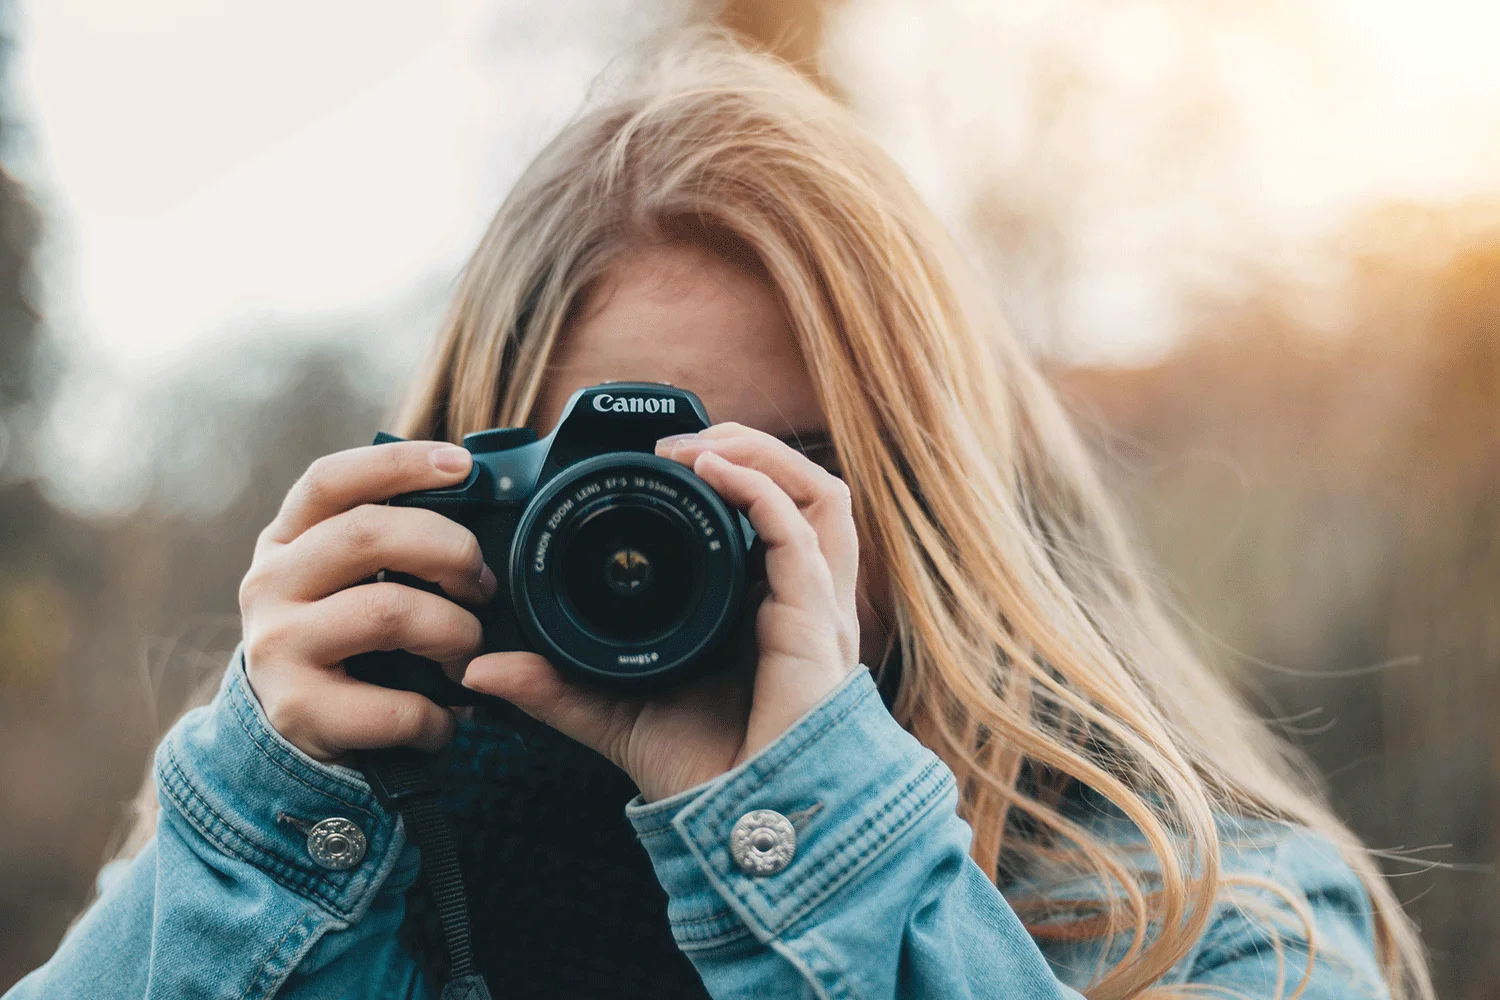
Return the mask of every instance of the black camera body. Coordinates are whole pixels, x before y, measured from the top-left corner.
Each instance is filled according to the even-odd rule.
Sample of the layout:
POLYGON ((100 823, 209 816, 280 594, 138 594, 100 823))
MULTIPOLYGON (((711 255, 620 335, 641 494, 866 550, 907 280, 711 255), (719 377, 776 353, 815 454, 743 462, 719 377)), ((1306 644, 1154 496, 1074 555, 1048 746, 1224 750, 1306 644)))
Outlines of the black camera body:
MULTIPOLYGON (((495 598, 475 611, 484 626, 484 651, 535 651, 571 677, 626 690, 644 690, 683 680, 732 655, 744 636, 752 577, 762 572, 751 552, 756 537, 745 518, 688 468, 653 454, 658 438, 703 430, 711 422, 695 394, 661 383, 616 382, 581 389, 570 398, 554 431, 540 441, 530 428, 499 428, 467 435, 462 443, 473 455, 473 468, 462 485, 393 497, 391 505, 431 509, 471 529, 499 582, 495 598)), ((475 704, 484 698, 448 679, 435 662, 400 650, 362 654, 347 661, 350 675, 369 682, 418 692, 444 705, 475 704)), ((432 591, 435 586, 397 573, 387 578, 432 591)), ((401 439, 381 433, 377 444, 401 439)))

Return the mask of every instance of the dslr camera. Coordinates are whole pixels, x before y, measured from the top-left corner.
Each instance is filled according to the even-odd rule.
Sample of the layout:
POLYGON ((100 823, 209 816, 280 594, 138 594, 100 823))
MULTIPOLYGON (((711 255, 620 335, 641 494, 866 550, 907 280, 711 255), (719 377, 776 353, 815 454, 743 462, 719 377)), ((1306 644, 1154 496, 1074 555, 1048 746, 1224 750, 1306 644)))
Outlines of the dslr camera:
MULTIPOLYGON (((389 501, 391 505, 431 509, 471 529, 499 583, 493 600, 475 611, 484 626, 484 652, 533 650, 570 677, 626 690, 641 690, 681 681, 736 653, 747 629, 746 603, 763 566, 749 522, 689 468, 653 454, 658 438, 701 430, 711 423, 700 400, 691 392, 657 383, 614 382, 581 389, 570 398, 554 431, 540 441, 530 428, 498 428, 466 435, 462 444, 474 455, 470 476, 456 487, 404 494, 389 501)), ((416 691, 443 705, 476 704, 483 697, 449 680, 434 661, 401 650, 363 654, 347 662, 350 675, 384 686, 416 691)), ((383 577, 433 591, 434 584, 389 572, 383 577)), ((382 432, 375 444, 401 440, 382 432)))

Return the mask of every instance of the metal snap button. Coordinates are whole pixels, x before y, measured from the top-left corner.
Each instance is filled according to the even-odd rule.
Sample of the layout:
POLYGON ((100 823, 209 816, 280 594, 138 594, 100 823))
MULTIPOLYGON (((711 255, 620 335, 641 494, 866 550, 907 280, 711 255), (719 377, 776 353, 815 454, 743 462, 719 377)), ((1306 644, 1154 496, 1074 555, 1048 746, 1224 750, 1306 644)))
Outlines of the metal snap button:
POLYGON ((359 864, 366 854, 367 842, 362 830, 352 822, 342 817, 329 817, 315 824, 307 831, 307 852, 319 866, 332 870, 347 870, 359 864))
POLYGON ((796 834, 792 823, 782 814, 773 810, 754 810, 741 817, 732 828, 730 836, 730 851, 735 864, 746 874, 757 877, 778 874, 790 864, 795 854, 796 834))

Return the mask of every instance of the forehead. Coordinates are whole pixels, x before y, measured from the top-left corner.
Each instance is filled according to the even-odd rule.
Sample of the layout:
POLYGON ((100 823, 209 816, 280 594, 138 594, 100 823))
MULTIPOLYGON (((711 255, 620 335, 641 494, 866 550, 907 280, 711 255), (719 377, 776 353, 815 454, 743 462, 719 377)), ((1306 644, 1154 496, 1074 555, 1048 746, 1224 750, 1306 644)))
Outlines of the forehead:
POLYGON ((774 291, 761 279, 702 248, 684 245, 647 248, 618 264, 589 297, 565 331, 551 359, 533 423, 543 434, 553 427, 572 391, 602 382, 624 380, 665 382, 697 393, 715 422, 732 420, 776 434, 823 426, 822 416, 799 349, 774 291))

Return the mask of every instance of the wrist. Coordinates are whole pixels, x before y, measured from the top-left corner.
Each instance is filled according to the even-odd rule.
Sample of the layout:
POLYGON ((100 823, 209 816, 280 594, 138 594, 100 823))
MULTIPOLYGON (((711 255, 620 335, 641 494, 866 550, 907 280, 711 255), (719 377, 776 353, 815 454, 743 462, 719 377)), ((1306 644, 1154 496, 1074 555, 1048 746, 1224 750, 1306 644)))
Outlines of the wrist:
POLYGON ((776 676, 775 684, 758 684, 743 746, 732 764, 738 766, 763 751, 825 702, 834 692, 847 683, 851 674, 865 668, 858 664, 843 668, 831 666, 827 662, 788 657, 781 661, 762 661, 761 671, 776 676))
POLYGON ((890 717, 868 672, 861 668, 763 752, 702 786, 658 802, 632 801, 626 812, 669 897, 675 937, 685 952, 715 947, 750 933, 764 942, 776 937, 842 895, 924 827, 940 826, 942 834, 928 839, 931 850, 965 852, 969 830, 956 815, 957 789, 948 768, 890 717), (773 834, 769 866, 755 866, 736 833, 748 824, 773 834))
POLYGON ((356 919, 387 879, 405 844, 398 817, 381 809, 363 776, 350 769, 313 760, 272 729, 248 682, 242 655, 237 653, 213 702, 186 715, 164 739, 156 754, 155 778, 163 806, 163 820, 204 847, 252 865, 286 888, 318 903, 341 919, 356 919), (328 833, 337 832, 340 838, 330 843, 328 833))

